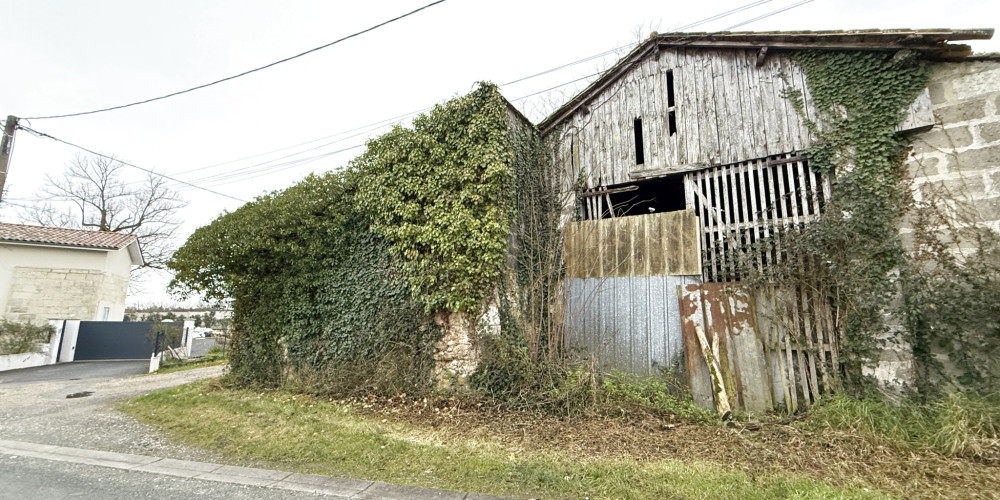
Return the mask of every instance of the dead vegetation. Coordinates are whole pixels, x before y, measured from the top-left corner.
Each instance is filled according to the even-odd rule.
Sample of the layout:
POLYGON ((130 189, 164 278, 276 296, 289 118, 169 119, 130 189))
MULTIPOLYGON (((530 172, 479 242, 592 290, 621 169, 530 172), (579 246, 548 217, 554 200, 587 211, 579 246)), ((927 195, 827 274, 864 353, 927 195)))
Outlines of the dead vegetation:
POLYGON ((861 482, 902 498, 1000 498, 1000 447, 994 447, 992 454, 975 459, 948 457, 935 452, 891 443, 857 433, 832 430, 813 430, 808 415, 749 423, 730 422, 729 426, 688 423, 673 415, 659 417, 624 409, 604 408, 598 415, 562 417, 505 409, 457 399, 415 399, 399 396, 392 398, 369 398, 349 402, 356 409, 400 423, 434 439, 446 442, 475 441, 496 443, 511 451, 558 451, 583 461, 628 458, 641 462, 665 460, 700 461, 741 470, 753 477, 784 473, 800 474, 842 486, 861 482))

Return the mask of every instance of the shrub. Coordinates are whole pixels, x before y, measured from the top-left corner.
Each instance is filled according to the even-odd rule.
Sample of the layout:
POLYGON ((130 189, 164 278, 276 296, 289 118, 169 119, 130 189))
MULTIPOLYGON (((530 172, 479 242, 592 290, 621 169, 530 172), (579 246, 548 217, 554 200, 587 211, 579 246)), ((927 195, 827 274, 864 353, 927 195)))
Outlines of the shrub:
POLYGON ((37 352, 37 344, 42 343, 47 343, 53 332, 53 328, 49 325, 40 326, 29 323, 21 323, 4 320, 0 320, 0 355, 37 352))

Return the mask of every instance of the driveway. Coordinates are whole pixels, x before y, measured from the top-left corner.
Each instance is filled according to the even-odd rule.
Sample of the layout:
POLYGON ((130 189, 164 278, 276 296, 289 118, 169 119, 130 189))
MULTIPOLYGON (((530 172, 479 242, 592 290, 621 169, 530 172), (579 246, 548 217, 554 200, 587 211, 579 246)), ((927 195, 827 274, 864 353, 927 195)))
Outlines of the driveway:
POLYGON ((0 372, 0 393, 5 385, 18 384, 28 384, 38 382, 49 382, 86 380, 91 382, 148 373, 149 360, 127 360, 123 361, 81 361, 69 363, 62 363, 31 368, 0 372))
POLYGON ((4 439, 108 451, 210 461, 218 459, 210 453, 172 443, 153 429, 115 410, 115 405, 119 400, 144 394, 152 391, 221 375, 225 367, 217 366, 159 375, 144 375, 148 368, 148 361, 103 361, 66 363, 0 373, 0 439, 4 439), (90 396, 73 398, 66 396, 90 391, 90 396))

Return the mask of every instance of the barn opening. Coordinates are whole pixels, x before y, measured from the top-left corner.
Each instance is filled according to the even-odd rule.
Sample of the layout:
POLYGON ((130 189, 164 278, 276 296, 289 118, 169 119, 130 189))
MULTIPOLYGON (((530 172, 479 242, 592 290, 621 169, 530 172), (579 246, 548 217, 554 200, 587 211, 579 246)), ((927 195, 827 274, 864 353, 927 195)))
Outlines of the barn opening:
POLYGON ((588 220, 679 211, 686 209, 686 204, 683 173, 592 190, 584 193, 584 219, 588 220))

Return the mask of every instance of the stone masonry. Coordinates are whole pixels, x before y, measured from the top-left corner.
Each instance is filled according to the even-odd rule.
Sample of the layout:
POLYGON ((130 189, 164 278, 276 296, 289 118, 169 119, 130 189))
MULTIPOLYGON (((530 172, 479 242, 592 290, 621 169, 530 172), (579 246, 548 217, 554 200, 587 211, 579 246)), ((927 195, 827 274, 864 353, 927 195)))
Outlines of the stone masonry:
MULTIPOLYGON (((910 154, 904 165, 911 179, 914 199, 918 202, 927 202, 953 216, 960 213, 970 223, 1000 231, 1000 59, 936 64, 928 88, 930 94, 935 124, 931 129, 913 135, 910 154)), ((907 345, 898 343, 883 350, 878 364, 869 372, 889 388, 913 383, 915 375, 912 352, 907 345)), ((952 250, 959 256, 968 255, 977 248, 970 242, 955 242, 952 250)), ((904 222, 900 231, 905 244, 912 246, 913 227, 904 222)), ((947 356, 940 352, 938 359, 947 365, 947 356)))
MULTIPOLYGON (((912 152, 905 165, 913 179, 914 197, 921 202, 932 190, 950 200, 948 208, 954 208, 961 204, 973 210, 978 223, 1000 231, 1000 59, 995 60, 937 64, 929 85, 932 107, 936 123, 931 130, 914 135, 912 152)), ((904 238, 912 231, 904 227, 902 231, 904 238)))
POLYGON ((108 302, 120 302, 124 300, 128 283, 126 279, 94 270, 57 268, 15 267, 6 311, 3 311, 5 317, 15 321, 45 324, 51 318, 89 320, 97 318, 99 305, 102 300, 108 302))

